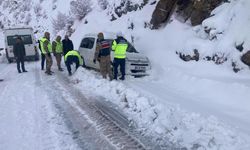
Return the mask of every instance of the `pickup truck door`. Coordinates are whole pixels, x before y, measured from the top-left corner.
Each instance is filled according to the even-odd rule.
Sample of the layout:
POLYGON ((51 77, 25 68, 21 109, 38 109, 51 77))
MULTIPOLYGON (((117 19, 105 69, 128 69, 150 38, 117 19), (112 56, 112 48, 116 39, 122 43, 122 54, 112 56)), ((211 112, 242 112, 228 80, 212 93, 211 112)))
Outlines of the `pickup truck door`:
POLYGON ((82 41, 80 47, 80 52, 81 54, 84 58, 85 64, 86 66, 94 68, 95 66, 95 64, 93 62, 95 50, 96 43, 96 39, 92 37, 85 37, 82 41))

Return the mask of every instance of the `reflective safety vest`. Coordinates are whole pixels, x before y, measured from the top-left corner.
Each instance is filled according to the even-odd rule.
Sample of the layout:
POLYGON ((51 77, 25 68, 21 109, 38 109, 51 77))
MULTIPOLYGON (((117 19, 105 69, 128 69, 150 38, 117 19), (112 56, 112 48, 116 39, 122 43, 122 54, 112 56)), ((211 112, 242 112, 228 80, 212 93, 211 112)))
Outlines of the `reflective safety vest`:
POLYGON ((120 40, 114 40, 112 46, 112 50, 114 50, 114 58, 123 59, 127 58, 126 57, 126 53, 128 46, 128 44, 126 40, 124 39, 118 39, 120 40), (117 42, 118 41, 118 44, 117 42))
POLYGON ((50 42, 49 42, 47 38, 44 37, 40 39, 40 42, 41 50, 43 54, 47 54, 46 50, 45 52, 44 43, 46 41, 48 41, 48 49, 49 53, 52 53, 52 46, 50 42))
POLYGON ((61 41, 59 42, 55 40, 56 44, 56 50, 55 48, 56 53, 62 53, 63 51, 63 46, 61 41))
POLYGON ((66 62, 68 57, 71 56, 77 56, 79 61, 79 64, 82 65, 83 65, 83 60, 81 56, 78 51, 74 50, 72 50, 68 52, 64 57, 65 62, 66 62))

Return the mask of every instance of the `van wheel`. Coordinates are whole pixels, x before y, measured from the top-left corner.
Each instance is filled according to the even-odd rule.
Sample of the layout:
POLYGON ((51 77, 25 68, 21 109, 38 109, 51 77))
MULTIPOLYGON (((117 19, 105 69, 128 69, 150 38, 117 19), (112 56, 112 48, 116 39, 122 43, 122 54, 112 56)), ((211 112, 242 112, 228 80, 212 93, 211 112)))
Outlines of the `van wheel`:
POLYGON ((10 59, 8 59, 8 63, 12 63, 12 60, 10 59))
POLYGON ((9 57, 7 49, 5 49, 6 53, 6 57, 8 61, 8 63, 12 63, 12 61, 9 57))
POLYGON ((39 61, 39 57, 40 56, 36 55, 34 60, 37 61, 39 61))

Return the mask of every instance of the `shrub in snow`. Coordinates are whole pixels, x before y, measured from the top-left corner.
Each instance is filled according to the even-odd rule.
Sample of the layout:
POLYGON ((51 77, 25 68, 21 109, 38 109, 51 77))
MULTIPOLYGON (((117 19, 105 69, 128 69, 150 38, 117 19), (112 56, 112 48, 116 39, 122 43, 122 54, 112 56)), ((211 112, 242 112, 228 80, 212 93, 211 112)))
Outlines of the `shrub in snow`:
POLYGON ((239 44, 235 43, 235 48, 241 52, 244 50, 244 49, 243 45, 244 47, 244 42, 240 43, 239 44))
POLYGON ((200 55, 197 49, 194 49, 193 51, 193 55, 192 56, 188 54, 187 55, 180 52, 176 52, 177 56, 178 54, 181 60, 182 59, 184 61, 193 61, 191 60, 199 61, 200 57, 200 55))
POLYGON ((31 7, 30 8, 31 0, 27 0, 19 2, 21 6, 20 9, 20 11, 26 12, 24 11, 30 11, 31 7))
POLYGON ((29 25, 30 21, 31 23, 32 17, 30 13, 26 16, 24 24, 25 23, 27 25, 29 25))
POLYGON ((114 10, 117 16, 120 17, 124 14, 127 14, 128 12, 137 11, 138 9, 142 9, 148 2, 148 0, 138 1, 140 2, 135 2, 131 0, 121 0, 121 1, 120 5, 115 8, 115 10, 114 10))
POLYGON ((77 19, 82 20, 91 10, 92 12, 92 6, 91 8, 92 3, 91 0, 73 0, 75 1, 71 1, 70 5, 70 9, 72 13, 77 19))
POLYGON ((243 69, 244 68, 240 68, 236 61, 233 61, 233 59, 231 64, 234 72, 237 73, 243 69))
POLYGON ((42 8, 40 4, 39 3, 35 5, 33 9, 34 9, 34 12, 38 18, 39 17, 42 16, 42 8))
POLYGON ((52 7, 52 10, 55 10, 57 7, 58 6, 54 4, 52 7))
POLYGON ((109 4, 108 0, 98 0, 98 3, 100 7, 104 10, 107 9, 107 8, 109 4))

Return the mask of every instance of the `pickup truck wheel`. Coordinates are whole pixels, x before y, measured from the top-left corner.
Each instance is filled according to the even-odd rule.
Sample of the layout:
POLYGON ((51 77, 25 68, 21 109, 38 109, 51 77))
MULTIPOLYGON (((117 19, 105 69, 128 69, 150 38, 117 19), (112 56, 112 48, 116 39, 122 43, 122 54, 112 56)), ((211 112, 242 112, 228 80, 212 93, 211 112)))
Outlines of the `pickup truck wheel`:
POLYGON ((82 56, 83 62, 83 63, 82 67, 86 68, 85 62, 83 57, 82 56))

